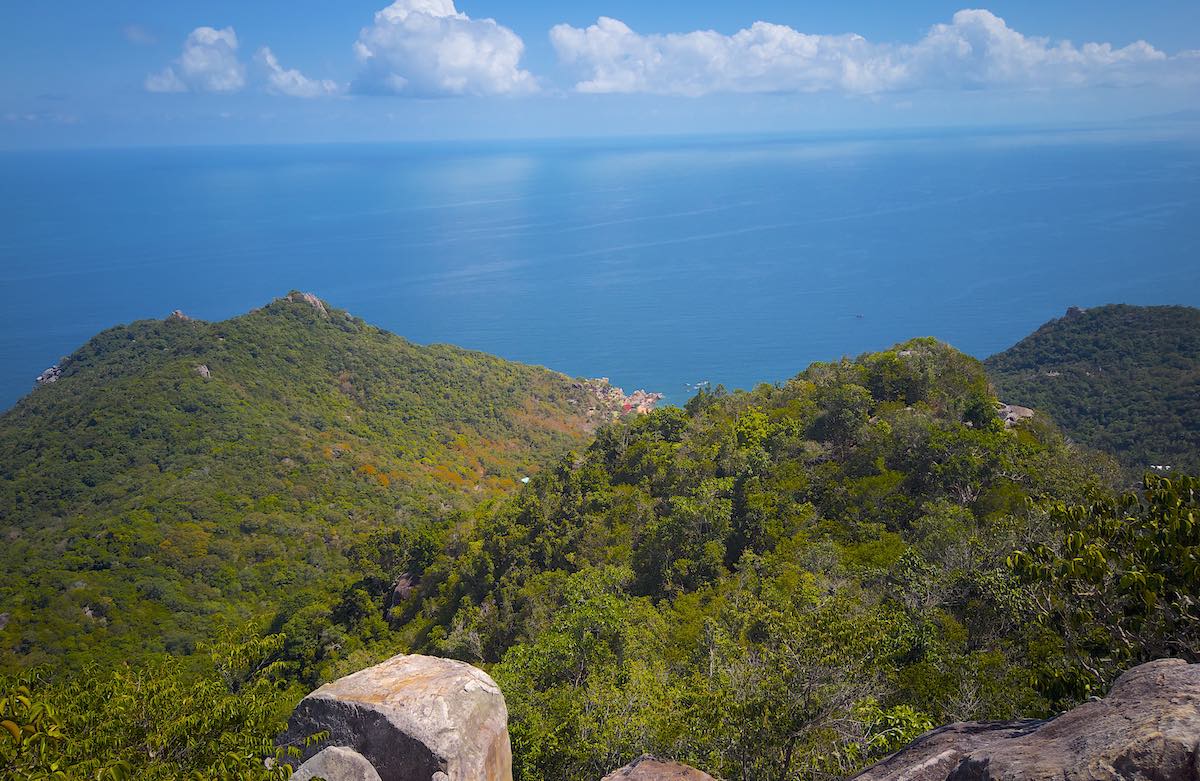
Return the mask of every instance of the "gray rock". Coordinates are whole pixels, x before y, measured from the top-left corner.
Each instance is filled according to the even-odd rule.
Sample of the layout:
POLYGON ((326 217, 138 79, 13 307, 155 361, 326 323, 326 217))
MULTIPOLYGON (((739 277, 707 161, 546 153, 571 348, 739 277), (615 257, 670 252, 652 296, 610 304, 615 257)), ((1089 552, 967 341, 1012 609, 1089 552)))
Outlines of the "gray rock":
POLYGON ((328 312, 324 302, 320 300, 317 296, 311 293, 293 291, 286 297, 289 301, 306 303, 311 306, 323 316, 328 317, 328 312))
POLYGON ((337 746, 332 746, 322 750, 300 766, 290 778, 294 781, 309 781, 315 778, 320 778, 326 781, 380 781, 380 776, 368 760, 360 754, 348 748, 337 746))
POLYGON ((646 754, 636 759, 629 764, 607 775, 602 781, 716 781, 711 776, 687 765, 675 762, 660 760, 653 756, 646 754))
POLYGON ((200 364, 194 368, 199 376, 205 379, 209 379, 211 376, 211 372, 209 368, 206 364, 200 364))
POLYGON ((330 738, 308 748, 302 758, 308 759, 324 745, 349 747, 365 757, 374 767, 382 781, 429 781, 438 773, 445 773, 445 781, 512 781, 511 752, 507 728, 507 709, 500 690, 488 675, 466 663, 419 655, 398 655, 384 662, 320 687, 299 703, 280 742, 299 746, 305 737, 327 729, 330 738))
POLYGON ((63 372, 60 365, 53 365, 44 371, 37 377, 35 381, 38 386, 52 384, 61 378, 63 372))
POLYGON ((961 723, 939 728, 917 739, 913 744, 854 777, 858 781, 1095 781, 1119 778, 1134 781, 1191 781, 1200 778, 1200 666, 1168 658, 1139 666, 1124 673, 1114 684, 1107 698, 1090 701, 1052 720, 1005 723, 961 723))
POLYGON ((1024 406, 1007 404, 1002 402, 998 404, 997 414, 1004 422, 1005 426, 1010 428, 1016 425, 1022 421, 1033 417, 1036 412, 1032 409, 1024 406))

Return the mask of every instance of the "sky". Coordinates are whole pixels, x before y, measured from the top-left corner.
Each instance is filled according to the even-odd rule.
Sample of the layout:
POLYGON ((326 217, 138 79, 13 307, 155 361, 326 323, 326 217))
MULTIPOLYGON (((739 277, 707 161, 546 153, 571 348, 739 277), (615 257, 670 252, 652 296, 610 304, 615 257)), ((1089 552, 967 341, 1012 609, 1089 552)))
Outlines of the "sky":
POLYGON ((338 0, 255 0, 101 1, 5 4, 0 7, 0 148, 594 137, 655 134, 779 133, 954 126, 1055 125, 1133 121, 1148 117, 1200 115, 1200 4, 1194 0, 1012 0, 974 6, 935 0, 842 0, 836 3, 579 0, 570 4, 513 0, 338 0))

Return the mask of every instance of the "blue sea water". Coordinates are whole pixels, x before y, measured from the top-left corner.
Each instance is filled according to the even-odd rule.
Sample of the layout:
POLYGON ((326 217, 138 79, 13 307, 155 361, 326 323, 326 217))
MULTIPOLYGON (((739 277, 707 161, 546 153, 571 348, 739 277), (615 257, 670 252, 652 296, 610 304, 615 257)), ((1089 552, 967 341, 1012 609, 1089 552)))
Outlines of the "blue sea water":
POLYGON ((0 409, 30 390, 35 375, 106 326, 181 310, 196 318, 223 319, 246 311, 294 288, 314 292, 339 307, 418 342, 447 342, 579 375, 611 377, 616 384, 662 391, 679 403, 699 380, 739 387, 788 378, 809 363, 880 348, 912 336, 933 335, 981 358, 1005 348, 1070 306, 1113 302, 1200 304, 1200 134, 1193 123, 1152 130, 1009 132, 806 138, 680 139, 451 145, 237 147, 4 153, 0 160, 0 409))

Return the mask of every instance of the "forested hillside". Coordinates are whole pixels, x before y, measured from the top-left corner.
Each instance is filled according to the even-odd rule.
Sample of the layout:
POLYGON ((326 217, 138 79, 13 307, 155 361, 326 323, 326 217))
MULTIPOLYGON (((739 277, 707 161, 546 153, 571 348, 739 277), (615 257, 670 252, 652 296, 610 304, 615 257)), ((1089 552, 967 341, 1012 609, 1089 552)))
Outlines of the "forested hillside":
POLYGON ((989 358, 984 365, 1006 402, 1032 407, 1048 415, 1073 438, 1090 447, 1115 454, 1136 475, 1156 464, 1192 474, 1200 469, 1200 309, 1176 306, 1144 307, 1113 305, 1084 310, 1073 309, 1064 317, 1048 323, 1010 349, 989 358))
POLYGON ((843 778, 938 723, 1047 716, 1104 690, 1120 671, 1146 659, 1200 655, 1200 620, 1194 600, 1200 569, 1200 480, 1149 477, 1139 493, 1120 493, 1129 478, 1113 458, 1068 439, 1045 415, 1006 424, 982 363, 932 339, 914 339, 886 351, 812 366, 782 385, 699 393, 686 406, 621 418, 580 436, 602 416, 594 390, 552 373, 446 347, 417 347, 298 295, 241 318, 213 325, 175 318, 107 331, 70 358, 61 376, 0 419, 6 551, 4 654, 8 666, 51 663, 38 672, 0 678, 0 714, 24 737, 0 746, 0 769, 38 774, 56 762, 86 777, 285 777, 283 766, 264 766, 289 706, 314 685, 405 651, 457 657, 488 669, 507 698, 516 778, 526 781, 592 781, 644 752, 663 754, 737 781, 843 778), (134 659, 133 667, 72 669, 87 661, 114 662, 119 653, 134 659))
MULTIPOLYGON (((446 346, 420 347, 298 293, 249 314, 216 324, 176 316, 117 327, 98 335, 65 361, 60 378, 37 389, 0 418, 0 520, 6 543, 0 551, 0 667, 138 659, 162 651, 187 655, 222 626, 307 624, 316 633, 352 575, 346 551, 370 533, 407 524, 412 518, 439 519, 482 498, 509 490, 549 458, 578 443, 602 413, 585 388, 556 373, 446 346)), ((355 647, 353 638, 326 638, 345 655, 355 647)))
POLYGON ((1050 423, 1031 421, 1006 429, 980 363, 935 341, 922 339, 852 361, 814 365, 781 387, 700 394, 683 409, 670 408, 602 430, 593 445, 538 476, 518 496, 444 531, 445 548, 435 557, 393 535, 377 583, 416 578, 420 587, 390 611, 403 646, 490 665, 508 700, 520 779, 594 779, 644 751, 659 752, 733 779, 840 777, 939 722, 1045 714, 1104 682, 1076 657, 1059 630, 1039 623, 1037 590, 1008 565, 1014 550, 1055 550, 1066 523, 1054 508, 1105 494, 1120 474, 1109 458, 1074 447, 1050 423))

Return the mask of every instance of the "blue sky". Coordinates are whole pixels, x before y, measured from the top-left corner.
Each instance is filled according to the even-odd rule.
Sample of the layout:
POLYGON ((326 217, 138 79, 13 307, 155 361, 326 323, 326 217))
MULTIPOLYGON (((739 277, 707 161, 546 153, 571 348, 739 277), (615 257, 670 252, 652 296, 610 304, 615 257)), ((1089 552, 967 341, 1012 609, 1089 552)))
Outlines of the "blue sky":
POLYGON ((568 4, 487 0, 450 0, 238 2, 227 1, 107 2, 6 3, 0 10, 0 146, 9 147, 593 136, 656 133, 795 132, 923 126, 1101 122, 1200 110, 1200 3, 1190 0, 1132 3, 1109 0, 996 2, 976 7, 961 3, 846 0, 837 3, 590 0, 568 4))

